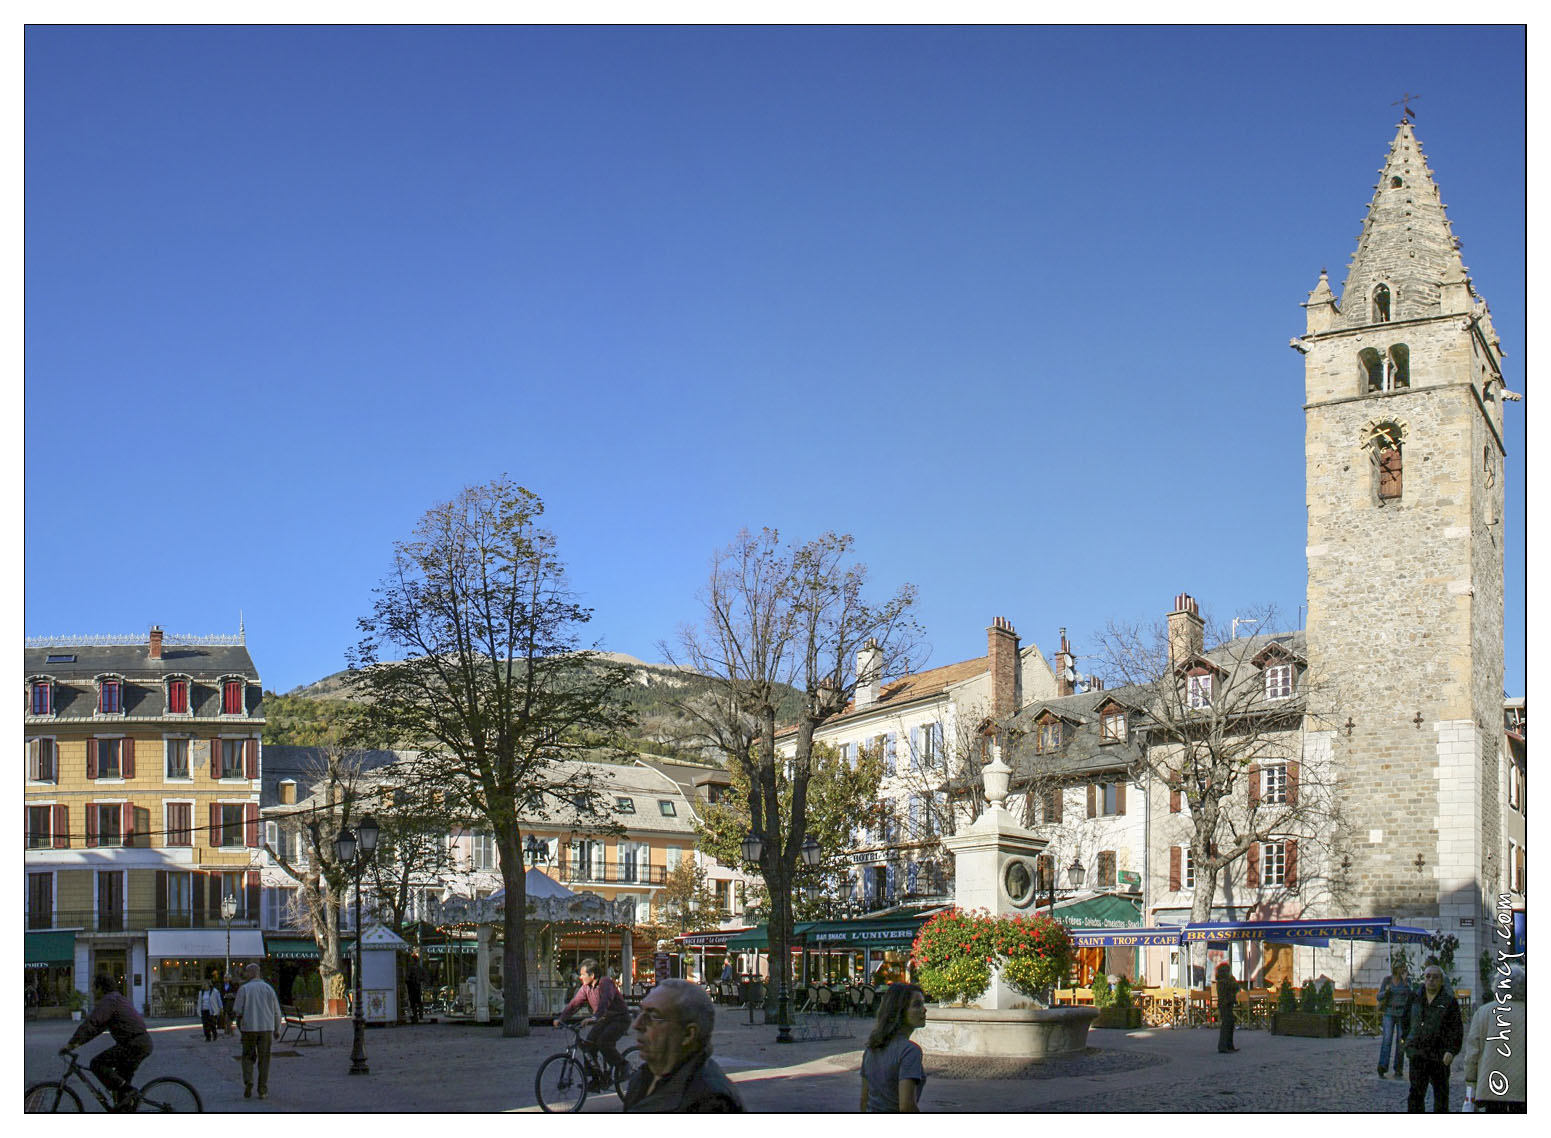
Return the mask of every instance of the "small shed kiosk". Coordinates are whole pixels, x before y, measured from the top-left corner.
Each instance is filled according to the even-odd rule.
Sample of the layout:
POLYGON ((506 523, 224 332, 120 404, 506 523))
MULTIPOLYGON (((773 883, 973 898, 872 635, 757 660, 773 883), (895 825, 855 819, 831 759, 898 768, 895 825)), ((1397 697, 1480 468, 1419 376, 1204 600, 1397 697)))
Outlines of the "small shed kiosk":
POLYGON ((368 926, 361 940, 361 976, 364 1018, 368 1023, 392 1024, 398 1021, 397 994, 397 960, 399 952, 408 950, 409 944, 395 933, 378 924, 368 926))

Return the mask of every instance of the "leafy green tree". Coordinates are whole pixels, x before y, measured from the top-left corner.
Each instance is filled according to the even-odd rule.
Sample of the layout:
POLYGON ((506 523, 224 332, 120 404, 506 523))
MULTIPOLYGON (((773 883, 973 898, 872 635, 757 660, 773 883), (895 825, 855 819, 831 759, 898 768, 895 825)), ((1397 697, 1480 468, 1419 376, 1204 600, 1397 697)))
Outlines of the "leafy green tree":
POLYGON ((685 933, 701 926, 717 908, 717 896, 709 883, 706 870, 692 858, 685 857, 666 876, 665 887, 661 895, 665 916, 665 922, 675 935, 685 933))
POLYGON ((456 811, 482 820, 494 836, 504 889, 504 1036, 529 1034, 525 943, 527 928, 522 819, 541 814, 595 834, 617 832, 586 765, 560 762, 610 750, 630 719, 615 696, 630 670, 607 664, 579 643, 578 632, 592 617, 571 594, 553 535, 539 527, 544 505, 537 495, 503 477, 486 485, 472 486, 424 514, 409 540, 396 543, 393 569, 377 588, 371 612, 358 622, 363 636, 350 658, 354 689, 368 702, 374 728, 400 745, 425 750, 425 769, 456 811))

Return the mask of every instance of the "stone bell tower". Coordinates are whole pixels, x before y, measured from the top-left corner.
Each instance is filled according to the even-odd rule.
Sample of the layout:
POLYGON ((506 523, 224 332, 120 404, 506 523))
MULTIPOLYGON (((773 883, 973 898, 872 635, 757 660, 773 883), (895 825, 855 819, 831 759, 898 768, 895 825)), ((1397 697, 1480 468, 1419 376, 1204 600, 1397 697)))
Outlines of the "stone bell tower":
POLYGON ((1401 122, 1391 144, 1338 302, 1323 270, 1306 303, 1307 333, 1291 343, 1306 360, 1307 638, 1311 678, 1329 687, 1330 721, 1314 726, 1316 750, 1327 746, 1342 786, 1350 913, 1409 917, 1461 937, 1455 965, 1463 983, 1472 983, 1500 873, 1498 764, 1503 696, 1503 353, 1484 301, 1475 294, 1431 172, 1409 122, 1401 122))

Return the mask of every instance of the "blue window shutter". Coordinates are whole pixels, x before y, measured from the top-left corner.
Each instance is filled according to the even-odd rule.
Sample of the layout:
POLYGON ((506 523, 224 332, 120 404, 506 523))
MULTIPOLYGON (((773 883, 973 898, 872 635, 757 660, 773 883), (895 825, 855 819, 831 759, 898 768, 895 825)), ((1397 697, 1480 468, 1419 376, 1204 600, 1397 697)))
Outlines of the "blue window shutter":
POLYGON ((897 769, 897 733, 889 732, 886 737, 885 745, 886 773, 893 776, 897 769))
POLYGON ((918 863, 913 861, 909 863, 907 870, 907 888, 908 892, 912 893, 916 892, 918 883, 919 868, 918 863))
POLYGON ((912 727, 910 734, 910 754, 908 758, 908 769, 914 769, 918 766, 921 743, 921 732, 919 727, 912 727))
POLYGON ((891 864, 886 867, 886 898, 892 900, 896 893, 896 870, 895 866, 891 864))
POLYGON ((934 722, 931 726, 933 737, 933 754, 939 765, 946 766, 946 758, 943 747, 943 731, 941 722, 934 722))

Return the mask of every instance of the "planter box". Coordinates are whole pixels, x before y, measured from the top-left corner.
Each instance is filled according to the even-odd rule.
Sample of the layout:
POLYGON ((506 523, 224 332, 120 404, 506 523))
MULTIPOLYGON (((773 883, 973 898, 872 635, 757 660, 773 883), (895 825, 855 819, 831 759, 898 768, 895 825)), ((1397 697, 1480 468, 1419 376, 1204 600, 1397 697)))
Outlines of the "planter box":
POLYGON ((1123 1008, 1109 1007, 1100 1011, 1091 1026, 1094 1028, 1121 1029, 1127 1030, 1141 1027, 1142 1008, 1137 1007, 1123 1008))
POLYGON ((1333 1038, 1341 1035, 1340 1018, 1334 1013, 1279 1012, 1272 1015, 1271 1031, 1274 1035, 1297 1036, 1319 1038, 1333 1038))
POLYGON ((293 1002, 295 1007, 305 1015, 311 1015, 318 1016, 323 1014, 323 1001, 321 997, 294 997, 293 1002))

